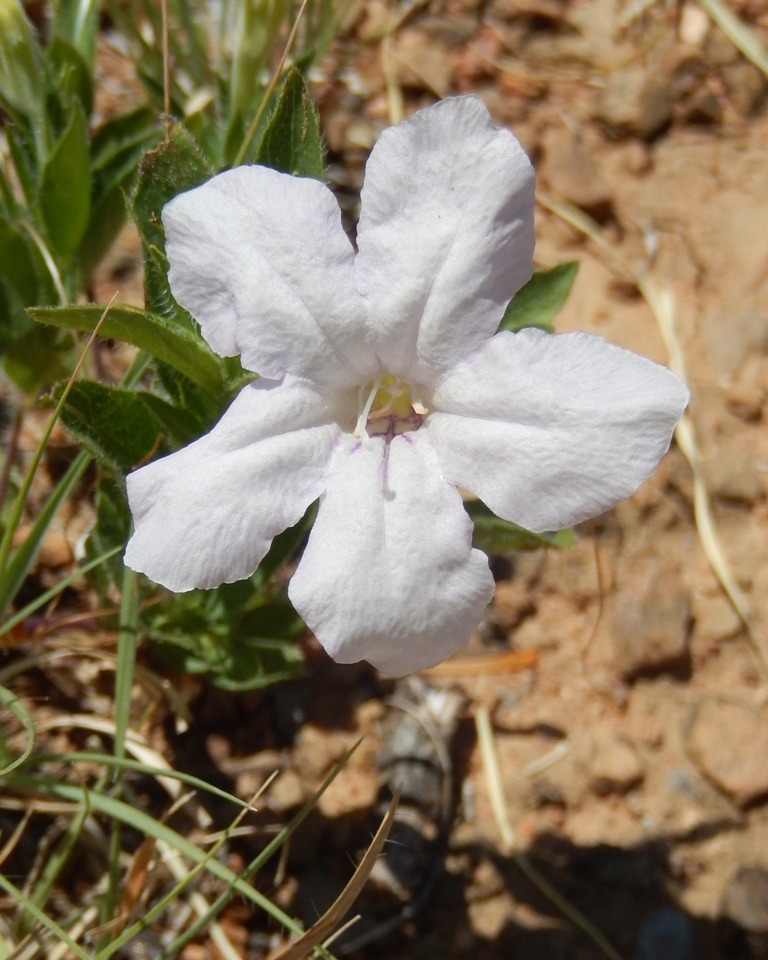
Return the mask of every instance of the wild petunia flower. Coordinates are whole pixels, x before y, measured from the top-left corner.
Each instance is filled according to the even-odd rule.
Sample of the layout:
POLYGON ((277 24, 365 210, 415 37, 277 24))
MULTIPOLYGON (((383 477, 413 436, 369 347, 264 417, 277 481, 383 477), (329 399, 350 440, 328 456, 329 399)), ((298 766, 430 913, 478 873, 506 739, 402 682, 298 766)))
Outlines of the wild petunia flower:
POLYGON ((455 485, 473 492, 499 516, 537 532, 587 520, 629 495, 654 470, 688 401, 687 389, 669 370, 584 332, 551 335, 536 329, 496 333, 506 305, 532 273, 534 173, 513 134, 495 126, 479 98, 459 97, 442 101, 382 134, 367 163, 356 253, 343 231, 336 199, 324 184, 255 166, 233 168, 171 201, 163 210, 173 294, 198 321, 205 341, 221 356, 235 355, 261 378, 243 389, 213 431, 184 449, 141 468, 127 479, 136 531, 126 550, 126 564, 176 592, 248 578, 264 557, 274 536, 298 521, 318 497, 319 513, 288 592, 292 602, 333 659, 346 663, 365 659, 392 676, 435 664, 465 644, 494 591, 486 557, 471 546, 472 526, 455 485))

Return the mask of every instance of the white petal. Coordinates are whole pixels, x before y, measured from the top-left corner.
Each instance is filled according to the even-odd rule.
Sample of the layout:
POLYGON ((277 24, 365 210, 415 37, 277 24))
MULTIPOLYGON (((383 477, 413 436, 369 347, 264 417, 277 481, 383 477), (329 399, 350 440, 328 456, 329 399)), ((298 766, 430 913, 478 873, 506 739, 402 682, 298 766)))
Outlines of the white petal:
POLYGON ((551 335, 532 328, 516 333, 502 332, 461 362, 440 381, 433 396, 434 413, 427 420, 446 478, 478 495, 497 515, 538 532, 574 524, 604 511, 631 494, 652 472, 670 444, 672 433, 688 401, 688 390, 673 373, 645 358, 606 343, 602 338, 581 332, 551 335))
POLYGON ((429 438, 423 431, 394 438, 387 457, 381 437, 360 442, 343 435, 335 449, 317 519, 303 557, 289 587, 290 599, 331 656, 342 663, 365 659, 391 677, 434 665, 467 642, 493 592, 493 581, 485 556, 471 547, 472 527, 456 490, 442 479, 429 438))
POLYGON ((163 210, 172 291, 177 300, 196 318, 209 345, 222 356, 241 354, 243 366, 273 380, 287 373, 310 378, 315 382, 357 383, 375 368, 372 350, 366 343, 365 306, 354 287, 354 251, 342 228, 339 208, 329 188, 316 180, 289 176, 261 166, 242 166, 220 174, 199 187, 175 197, 163 210))
POLYGON ((128 496, 136 530, 124 554, 126 565, 177 592, 210 587, 251 576, 277 534, 297 522, 323 489, 322 480, 338 430, 324 400, 304 383, 259 381, 244 388, 214 429, 207 435, 179 451, 139 469, 127 478, 128 496))
POLYGON ((419 113, 397 127, 384 130, 367 163, 358 236, 359 252, 355 266, 358 289, 369 302, 381 363, 392 374, 423 384, 496 332, 507 303, 531 275, 533 247, 534 175, 530 162, 512 133, 495 126, 481 100, 472 96, 447 99, 419 113))

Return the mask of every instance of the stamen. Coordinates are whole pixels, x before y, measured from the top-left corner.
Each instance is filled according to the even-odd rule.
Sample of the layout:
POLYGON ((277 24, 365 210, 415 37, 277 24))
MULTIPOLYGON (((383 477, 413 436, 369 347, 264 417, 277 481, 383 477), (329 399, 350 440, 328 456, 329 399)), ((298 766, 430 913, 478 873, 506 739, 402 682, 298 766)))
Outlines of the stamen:
POLYGON ((365 428, 371 408, 373 404, 376 394, 380 388, 383 377, 381 374, 376 380, 373 385, 364 408, 359 414, 356 426, 352 436, 359 437, 361 433, 367 434, 365 428))

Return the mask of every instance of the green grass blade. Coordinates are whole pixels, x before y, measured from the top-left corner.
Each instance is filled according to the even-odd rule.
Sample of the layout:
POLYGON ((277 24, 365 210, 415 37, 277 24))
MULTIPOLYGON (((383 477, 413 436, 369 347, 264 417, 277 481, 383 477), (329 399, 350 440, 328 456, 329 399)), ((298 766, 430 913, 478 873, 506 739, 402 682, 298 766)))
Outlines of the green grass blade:
MULTIPOLYGON (((76 785, 62 782, 50 777, 20 775, 14 780, 17 785, 43 791, 71 802, 88 801, 92 810, 132 827, 146 836, 165 841, 182 855, 194 863, 198 863, 206 858, 205 853, 189 840, 144 812, 119 799, 76 785)), ((239 877, 231 870, 216 860, 212 860, 205 866, 209 872, 232 887, 294 933, 303 933, 300 925, 262 894, 239 877)))
POLYGON ((100 555, 77 569, 58 583, 25 606, 4 623, 0 625, 0 637, 7 633, 46 604, 82 576, 114 556, 123 549, 121 545, 100 555))
POLYGON ((113 767, 135 771, 149 776, 162 777, 177 780, 197 789, 211 794, 226 800, 240 807, 248 809, 249 803, 193 775, 171 769, 153 767, 136 760, 128 758, 122 758, 95 752, 73 752, 60 754, 35 754, 34 763, 43 763, 52 761, 73 763, 78 762, 98 763, 113 767))
MULTIPOLYGON (((38 907, 44 909, 51 889, 68 861, 81 832, 86 818, 89 812, 88 807, 84 804, 81 809, 72 820, 56 848, 49 856, 44 865, 39 879, 30 897, 30 901, 38 907)), ((21 916, 18 927, 20 940, 31 930, 34 918, 26 910, 21 916)))
POLYGON ((91 960, 90 956, 72 939, 62 927, 49 917, 35 904, 19 890, 4 876, 0 873, 0 888, 4 891, 18 903, 56 937, 67 945, 72 952, 81 960, 91 960))
MULTIPOLYGON (((349 758, 359 745, 359 739, 343 756, 315 793, 311 796, 298 813, 273 839, 257 857, 249 863, 241 875, 242 881, 248 881, 269 859, 298 827, 315 806, 321 796, 345 765, 349 758)), ((232 897, 234 892, 231 886, 216 899, 207 912, 192 923, 190 927, 159 953, 155 960, 166 960, 174 955, 216 918, 232 897)), ((332 960, 331 953, 322 947, 316 947, 317 952, 327 960, 332 960)))
POLYGON ((22 754, 0 771, 0 776, 6 775, 22 765, 29 757, 34 746, 35 738, 35 729, 33 721, 26 707, 16 694, 4 687, 0 686, 0 703, 8 709, 21 722, 28 734, 28 743, 22 754))
POLYGON ((230 826, 224 831, 219 839, 208 851, 204 860, 199 863, 163 897, 151 907, 149 911, 122 933, 110 944, 96 955, 95 960, 106 960, 143 930, 150 923, 166 909, 190 884, 202 871, 210 860, 215 857, 218 852, 229 837, 231 830, 238 825, 247 811, 253 808, 249 804, 245 804, 246 809, 240 811, 230 826))
POLYGON ((0 548, 0 611, 4 611, 15 596, 33 564, 48 528, 59 509, 70 494, 85 471, 91 459, 89 454, 80 452, 56 487, 36 519, 28 536, 9 558, 14 533, 18 527, 34 476, 49 434, 46 430, 31 464, 19 493, 0 548))
POLYGON ((131 570, 125 567, 119 623, 118 644, 118 658, 115 679, 115 725, 114 752, 116 757, 121 758, 125 757, 125 739, 128 728, 137 642, 138 622, 138 598, 136 574, 131 570))

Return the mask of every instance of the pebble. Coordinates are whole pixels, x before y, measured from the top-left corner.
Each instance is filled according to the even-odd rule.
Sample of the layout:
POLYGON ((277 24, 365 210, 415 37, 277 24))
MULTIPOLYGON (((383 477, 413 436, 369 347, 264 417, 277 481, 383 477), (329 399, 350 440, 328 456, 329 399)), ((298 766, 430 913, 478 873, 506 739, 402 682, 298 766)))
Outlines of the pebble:
POLYGON ((636 751, 631 743, 607 731, 594 734, 592 759, 590 765, 590 787, 593 792, 602 796, 612 793, 624 793, 632 787, 641 782, 644 776, 644 770, 636 751))
POLYGON ((760 867, 741 867, 737 871, 726 890, 723 901, 723 913, 743 928, 752 933, 768 934, 768 870, 760 867))
POLYGON ((591 156, 582 138, 563 127, 548 129, 543 138, 545 155, 542 172, 552 191, 581 208, 597 219, 602 221, 612 210, 612 195, 610 189, 596 169, 591 156))
POLYGON ((690 618, 690 603, 688 595, 680 582, 679 573, 668 566, 660 566, 653 560, 634 572, 631 580, 622 586, 617 593, 611 619, 614 667, 626 678, 645 672, 655 671, 682 661, 687 655, 690 618))
POLYGON ((674 103, 666 79, 653 71, 649 71, 645 66, 636 65, 617 70, 610 74, 598 101, 596 116, 615 134, 635 134, 650 140, 671 121, 674 103))
POLYGON ((695 947, 692 924, 687 915, 678 909, 667 907, 652 911, 645 919, 639 932, 635 954, 635 960, 693 960, 695 953, 695 947))
POLYGON ((742 807, 768 793, 768 718, 744 705, 705 698, 699 705, 689 731, 687 745, 691 756, 706 777, 742 807))
POLYGON ((734 448, 722 451, 718 456, 714 456, 704 464, 705 477, 712 495, 722 500, 751 506, 763 497, 765 493, 763 479, 753 457, 748 450, 734 448))
POLYGON ((745 422, 755 422, 759 420, 762 414, 763 392, 757 385, 747 383, 737 382, 729 385, 724 392, 726 405, 730 412, 745 422))

